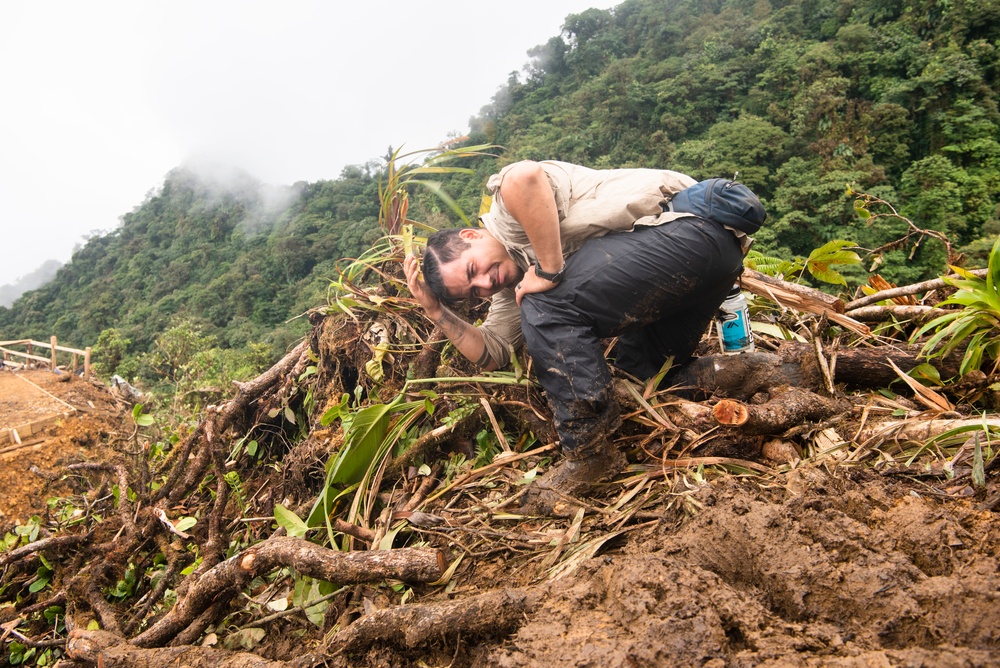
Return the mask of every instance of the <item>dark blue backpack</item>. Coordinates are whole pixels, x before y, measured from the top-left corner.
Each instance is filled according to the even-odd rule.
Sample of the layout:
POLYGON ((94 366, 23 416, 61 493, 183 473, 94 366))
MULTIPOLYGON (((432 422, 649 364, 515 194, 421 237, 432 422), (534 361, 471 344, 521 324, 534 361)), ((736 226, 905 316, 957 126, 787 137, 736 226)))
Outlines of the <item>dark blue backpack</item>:
POLYGON ((749 234, 757 232, 766 218, 766 213, 758 197, 746 186, 738 182, 717 178, 699 182, 676 194, 670 203, 670 209, 676 212, 687 213, 723 224, 749 234))

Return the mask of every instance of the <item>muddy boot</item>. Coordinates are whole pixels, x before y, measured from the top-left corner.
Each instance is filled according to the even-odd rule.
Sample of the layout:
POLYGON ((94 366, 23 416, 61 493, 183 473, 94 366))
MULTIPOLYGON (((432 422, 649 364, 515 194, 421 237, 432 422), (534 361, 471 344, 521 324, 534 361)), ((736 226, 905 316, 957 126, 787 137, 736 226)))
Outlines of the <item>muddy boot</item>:
POLYGON ((626 467, 627 461, 624 455, 604 438, 600 438, 595 442, 566 453, 565 460, 558 466, 550 470, 529 487, 521 507, 521 513, 528 514, 565 516, 574 514, 577 508, 573 502, 593 489, 596 484, 609 480, 626 467))

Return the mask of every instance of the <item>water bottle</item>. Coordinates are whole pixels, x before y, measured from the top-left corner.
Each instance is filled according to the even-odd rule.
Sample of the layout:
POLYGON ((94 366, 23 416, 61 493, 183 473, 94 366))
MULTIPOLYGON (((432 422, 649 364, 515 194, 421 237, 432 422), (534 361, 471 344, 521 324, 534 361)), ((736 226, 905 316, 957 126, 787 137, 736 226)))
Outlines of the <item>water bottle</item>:
POLYGON ((722 352, 726 354, 734 354, 744 352, 752 352, 754 348, 753 336, 751 332, 747 302, 738 284, 733 286, 726 299, 720 306, 716 321, 722 352))

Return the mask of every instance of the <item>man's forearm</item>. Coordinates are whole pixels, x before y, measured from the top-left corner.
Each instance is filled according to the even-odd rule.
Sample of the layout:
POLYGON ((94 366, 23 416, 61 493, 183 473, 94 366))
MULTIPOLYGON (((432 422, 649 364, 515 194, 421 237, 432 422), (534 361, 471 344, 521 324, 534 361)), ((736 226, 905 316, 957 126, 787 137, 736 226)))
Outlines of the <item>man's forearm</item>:
POLYGON ((489 353, 482 333, 478 328, 463 320, 447 308, 442 308, 439 316, 430 318, 451 342, 460 353, 479 367, 487 371, 496 370, 498 366, 489 353))

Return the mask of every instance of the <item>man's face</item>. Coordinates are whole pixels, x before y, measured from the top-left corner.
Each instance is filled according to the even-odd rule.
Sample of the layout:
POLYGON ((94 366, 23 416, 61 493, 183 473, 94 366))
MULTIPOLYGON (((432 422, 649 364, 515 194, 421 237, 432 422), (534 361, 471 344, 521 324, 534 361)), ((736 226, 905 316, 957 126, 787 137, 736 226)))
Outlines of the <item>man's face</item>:
POLYGON ((470 245, 456 259, 448 263, 440 265, 441 276, 449 296, 454 299, 487 298, 507 287, 513 287, 521 278, 523 273, 510 256, 501 243, 485 231, 473 228, 462 229, 461 236, 470 245))

